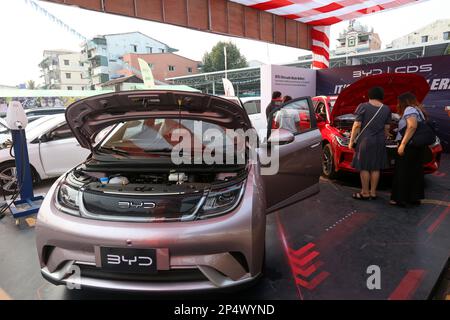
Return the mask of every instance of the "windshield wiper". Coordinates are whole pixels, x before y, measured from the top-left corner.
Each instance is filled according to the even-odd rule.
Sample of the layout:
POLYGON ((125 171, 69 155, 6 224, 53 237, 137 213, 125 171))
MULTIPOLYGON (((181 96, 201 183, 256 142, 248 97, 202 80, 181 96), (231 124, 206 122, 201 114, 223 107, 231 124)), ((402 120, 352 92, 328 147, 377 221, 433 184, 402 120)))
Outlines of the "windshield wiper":
POLYGON ((171 153, 172 151, 172 149, 170 148, 164 148, 160 149, 147 149, 143 151, 146 153, 171 153))
POLYGON ((126 150, 119 149, 115 147, 107 147, 103 146, 98 149, 98 151, 102 152, 103 151, 107 151, 111 153, 116 153, 122 155, 129 155, 129 152, 125 151, 126 150))

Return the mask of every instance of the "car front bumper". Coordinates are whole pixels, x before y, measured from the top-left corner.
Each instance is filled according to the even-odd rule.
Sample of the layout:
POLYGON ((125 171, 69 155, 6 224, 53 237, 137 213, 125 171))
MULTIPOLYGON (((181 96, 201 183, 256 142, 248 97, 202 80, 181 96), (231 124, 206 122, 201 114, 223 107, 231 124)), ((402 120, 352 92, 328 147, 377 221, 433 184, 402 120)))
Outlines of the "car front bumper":
POLYGON ((250 282, 260 276, 263 263, 265 234, 265 201, 263 191, 252 171, 247 178, 245 192, 238 207, 226 215, 201 221, 153 223, 119 222, 93 220, 70 215, 60 212, 55 206, 54 199, 57 182, 52 186, 39 211, 36 232, 36 241, 42 275, 52 283, 74 286, 136 291, 178 291, 214 289, 232 287, 250 282), (156 249, 157 273, 153 275, 137 275, 106 272, 101 266, 100 247, 156 249))

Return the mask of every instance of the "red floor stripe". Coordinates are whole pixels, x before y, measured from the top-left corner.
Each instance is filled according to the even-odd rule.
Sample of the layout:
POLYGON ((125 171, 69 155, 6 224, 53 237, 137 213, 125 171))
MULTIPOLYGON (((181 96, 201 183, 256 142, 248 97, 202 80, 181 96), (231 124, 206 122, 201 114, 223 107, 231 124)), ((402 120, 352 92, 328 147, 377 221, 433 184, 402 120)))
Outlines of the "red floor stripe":
POLYGON ((419 286, 423 279, 425 274, 425 270, 419 269, 414 270, 409 270, 408 272, 397 287, 391 294, 388 299, 391 300, 407 300, 411 299, 413 295, 419 286))
POLYGON ((447 207, 445 211, 441 213, 434 223, 428 227, 427 232, 430 234, 434 233, 439 226, 445 219, 449 213, 450 211, 450 207, 447 207))

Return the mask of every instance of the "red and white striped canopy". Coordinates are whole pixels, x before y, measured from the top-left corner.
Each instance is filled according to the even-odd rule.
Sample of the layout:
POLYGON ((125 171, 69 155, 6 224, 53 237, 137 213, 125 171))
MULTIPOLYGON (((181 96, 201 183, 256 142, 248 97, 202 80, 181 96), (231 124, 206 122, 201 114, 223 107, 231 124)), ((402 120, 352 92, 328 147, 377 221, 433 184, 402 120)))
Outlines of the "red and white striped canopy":
POLYGON ((313 25, 331 25, 342 21, 354 19, 365 15, 427 0, 274 0, 270 1, 258 0, 230 0, 232 1, 261 10, 265 11, 301 22, 313 25))
POLYGON ((304 23, 314 26, 312 34, 313 68, 327 68, 329 65, 329 26, 342 21, 354 19, 362 16, 428 0, 274 0, 270 1, 258 0, 230 0, 256 9, 265 11, 304 23))

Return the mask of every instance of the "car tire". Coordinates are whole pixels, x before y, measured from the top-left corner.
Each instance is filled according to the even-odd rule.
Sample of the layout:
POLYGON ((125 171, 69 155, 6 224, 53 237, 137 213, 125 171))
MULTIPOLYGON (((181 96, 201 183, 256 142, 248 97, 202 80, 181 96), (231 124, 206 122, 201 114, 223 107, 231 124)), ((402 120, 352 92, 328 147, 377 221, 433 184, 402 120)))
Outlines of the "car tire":
POLYGON ((322 172, 323 176, 329 179, 333 179, 337 178, 338 174, 339 173, 335 170, 334 157, 333 152, 330 144, 326 144, 323 148, 322 159, 322 172))
MULTIPOLYGON (((0 191, 5 195, 10 195, 14 194, 17 190, 16 170, 15 162, 5 162, 0 165, 0 191)), ((33 183, 34 184, 38 183, 41 180, 33 168, 31 168, 33 183)))

